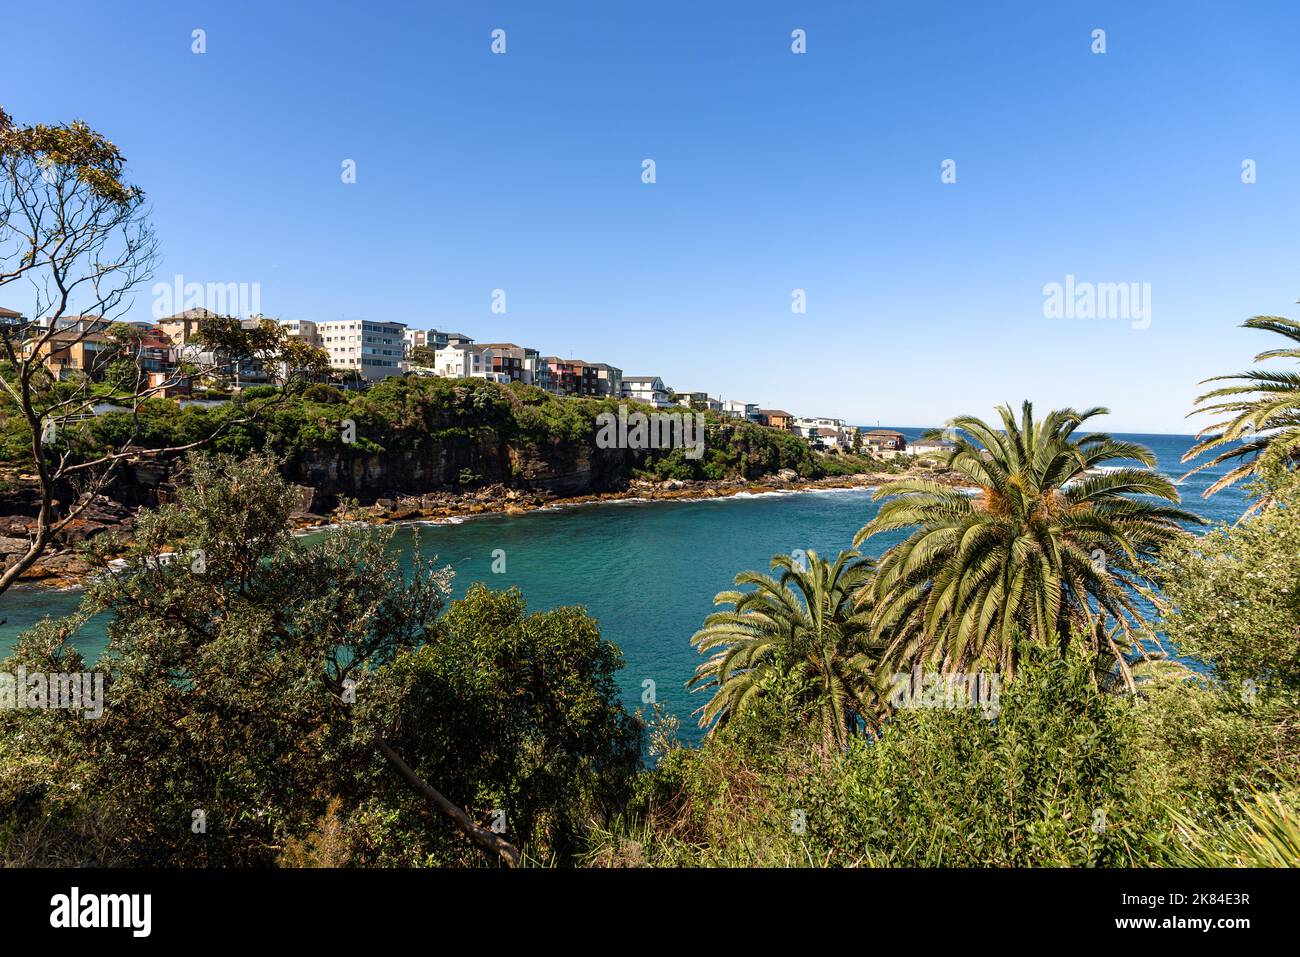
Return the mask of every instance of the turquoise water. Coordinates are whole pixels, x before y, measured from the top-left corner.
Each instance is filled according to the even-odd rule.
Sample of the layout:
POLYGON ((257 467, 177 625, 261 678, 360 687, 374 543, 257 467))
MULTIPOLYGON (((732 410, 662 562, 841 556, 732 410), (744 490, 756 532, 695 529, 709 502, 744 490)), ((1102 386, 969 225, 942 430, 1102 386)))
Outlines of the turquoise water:
MULTIPOLYGON (((623 649, 625 666, 619 680, 629 709, 641 707, 643 681, 654 680, 657 698, 682 719, 683 737, 694 739, 697 733, 691 712, 703 702, 682 687, 700 660, 688 642, 712 608, 712 600, 740 570, 766 568, 772 554, 803 548, 830 555, 850 545, 853 536, 878 510, 868 490, 832 490, 686 502, 615 503, 464 520, 456 524, 418 527, 422 549, 456 570, 454 597, 462 596, 472 582, 481 581, 494 588, 519 586, 533 610, 568 604, 583 605, 600 623, 603 635, 623 649), (493 551, 505 550, 506 572, 493 574, 493 551)), ((7 654, 14 636, 44 616, 69 614, 79 601, 76 592, 17 592, 0 597, 0 658, 7 654)), ((1230 489, 1207 501, 1199 495, 1215 479, 1202 472, 1182 486, 1185 507, 1213 521, 1234 521, 1246 507, 1244 494, 1230 489)), ((1186 436, 1131 435, 1157 453, 1161 470, 1176 477, 1183 471, 1178 460, 1192 441, 1186 436)), ((103 622, 92 622, 75 641, 91 661, 102 651, 105 641, 103 622)), ((401 527, 390 546, 405 554, 411 549, 413 528, 401 527)), ((868 543, 868 551, 877 555, 897 539, 882 536, 868 543)), ((923 430, 902 429, 911 439, 923 430)))

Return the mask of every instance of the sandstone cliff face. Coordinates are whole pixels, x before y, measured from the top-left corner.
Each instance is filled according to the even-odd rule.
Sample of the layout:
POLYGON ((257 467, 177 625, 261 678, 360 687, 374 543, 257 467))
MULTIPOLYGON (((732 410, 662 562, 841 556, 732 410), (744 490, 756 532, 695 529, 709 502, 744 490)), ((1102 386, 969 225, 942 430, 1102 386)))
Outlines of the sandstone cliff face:
MULTIPOLYGON (((489 486, 567 497, 624 490, 640 455, 626 450, 599 449, 588 443, 511 443, 489 430, 483 430, 477 438, 459 437, 443 440, 422 437, 420 443, 404 443, 393 436, 393 451, 373 453, 342 448, 312 450, 285 465, 286 477, 304 488, 303 511, 326 513, 345 498, 369 504, 379 500, 446 492, 461 493, 489 486)), ((108 491, 103 506, 92 510, 88 524, 112 524, 138 507, 160 505, 172 500, 171 463, 149 462, 123 465, 108 491)), ((38 499, 34 487, 24 486, 0 495, 0 535, 22 536, 35 516, 38 499)), ((74 492, 67 488, 59 498, 72 499, 74 492)))
MULTIPOLYGON (((392 436, 393 450, 373 454, 345 449, 312 450, 285 465, 286 476, 302 490, 299 514, 327 515, 345 499, 382 507, 395 515, 405 503, 409 512, 438 510, 509 508, 523 502, 535 505, 552 497, 573 497, 625 490, 639 455, 625 450, 605 450, 583 443, 511 443, 489 430, 483 430, 476 436, 437 440, 424 435, 414 449, 392 436)), ((74 580, 85 564, 65 549, 79 542, 105 534, 124 540, 131 533, 136 508, 164 504, 173 499, 172 463, 146 462, 123 465, 108 491, 55 538, 54 546, 27 577, 36 580, 51 581, 74 580)), ((0 567, 25 551, 40 503, 34 483, 25 482, 0 493, 0 567)), ((62 488, 56 499, 70 502, 76 492, 62 488)))
POLYGON ((443 491, 458 491, 482 485, 496 485, 563 496, 594 494, 625 488, 636 459, 635 453, 617 449, 603 450, 587 444, 569 443, 544 444, 507 442, 486 431, 477 438, 455 438, 446 440, 426 439, 417 448, 371 454, 334 449, 310 451, 285 467, 290 480, 317 490, 313 511, 331 508, 342 497, 373 503, 376 499, 443 491))

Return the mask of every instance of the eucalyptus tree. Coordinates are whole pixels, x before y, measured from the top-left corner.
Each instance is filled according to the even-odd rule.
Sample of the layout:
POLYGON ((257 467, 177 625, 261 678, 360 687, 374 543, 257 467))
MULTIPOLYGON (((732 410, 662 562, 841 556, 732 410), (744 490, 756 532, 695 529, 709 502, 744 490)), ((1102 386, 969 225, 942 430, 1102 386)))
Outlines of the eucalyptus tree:
MULTIPOLYGON (((24 311, 0 310, 0 419, 15 418, 24 423, 30 439, 22 461, 10 463, 35 474, 39 495, 27 549, 0 571, 1 595, 53 544, 59 532, 80 516, 109 485, 123 463, 178 454, 211 441, 212 434, 162 449, 141 440, 145 405, 204 370, 180 366, 156 376, 146 374, 139 335, 117 320, 125 318, 140 286, 150 278, 159 253, 143 189, 126 181, 126 160, 116 145, 83 123, 18 125, 0 108, 0 294, 23 289, 30 297, 24 311), (88 425, 103 397, 95 383, 109 372, 117 402, 129 408, 130 429, 112 448, 100 448, 90 439, 88 425)), ((224 353, 207 365, 209 373, 249 355, 266 359, 286 382, 299 377, 304 366, 318 373, 322 354, 299 342, 290 342, 276 323, 226 318, 199 330, 217 340, 224 353)), ((245 415, 226 418, 217 431, 251 420, 277 397, 244 406, 245 415)))

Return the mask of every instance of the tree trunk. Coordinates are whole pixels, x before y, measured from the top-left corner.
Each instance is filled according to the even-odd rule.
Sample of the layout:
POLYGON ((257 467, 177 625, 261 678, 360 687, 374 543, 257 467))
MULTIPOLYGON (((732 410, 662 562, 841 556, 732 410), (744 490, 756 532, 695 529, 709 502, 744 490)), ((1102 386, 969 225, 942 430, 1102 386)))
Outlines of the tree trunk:
POLYGON ((498 835, 475 824, 464 811, 422 780, 382 738, 377 741, 379 750, 416 792, 439 811, 449 817, 474 843, 487 852, 499 856, 510 868, 519 866, 521 859, 520 852, 515 846, 498 835))

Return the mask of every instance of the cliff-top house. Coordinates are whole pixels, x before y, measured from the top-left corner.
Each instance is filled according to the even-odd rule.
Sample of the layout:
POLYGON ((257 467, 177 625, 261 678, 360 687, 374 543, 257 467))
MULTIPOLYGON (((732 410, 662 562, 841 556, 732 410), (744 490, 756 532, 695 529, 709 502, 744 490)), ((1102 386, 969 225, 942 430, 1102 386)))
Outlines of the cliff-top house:
POLYGON ((760 424, 786 431, 792 431, 794 418, 791 414, 782 410, 760 409, 758 413, 758 420, 760 424))
POLYGON ((665 408, 671 405, 670 396, 670 390, 658 376, 624 376, 622 380, 622 394, 624 398, 660 408, 665 408))

